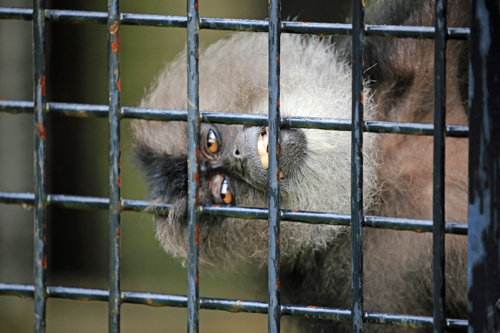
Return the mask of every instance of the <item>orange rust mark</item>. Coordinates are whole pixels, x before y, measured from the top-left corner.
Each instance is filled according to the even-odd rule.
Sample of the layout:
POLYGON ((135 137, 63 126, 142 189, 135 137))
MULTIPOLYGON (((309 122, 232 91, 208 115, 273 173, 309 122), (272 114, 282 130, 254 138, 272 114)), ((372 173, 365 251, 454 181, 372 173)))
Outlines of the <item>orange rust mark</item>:
POLYGON ((121 175, 118 175, 117 182, 118 187, 121 187, 121 175))
POLYGON ((365 0, 362 0, 362 6, 365 7, 365 0))
POLYGON ((82 302, 90 302, 91 300, 87 298, 78 298, 77 301, 82 302))
POLYGON ((117 37, 115 41, 113 41, 111 46, 112 48, 112 52, 116 52, 119 51, 119 35, 117 35, 117 37))
POLYGON ((281 146, 277 145, 276 149, 278 157, 280 156, 280 147, 281 146))
POLYGON ((308 306, 308 308, 317 308, 317 306, 313 306, 312 305, 308 306))
POLYGON ((361 146, 360 151, 363 151, 363 147, 362 148, 361 146))
POLYGON ((276 286, 279 293, 280 291, 280 281, 278 278, 277 282, 277 286, 276 286))
POLYGON ((277 108, 280 109, 280 100, 278 97, 277 104, 277 108))
POLYGON ((361 104, 364 104, 364 91, 361 91, 361 104))
POLYGON ((196 284, 199 285, 199 276, 197 276, 196 279, 196 284))
POLYGON ((280 247, 280 235, 278 235, 277 240, 278 247, 280 247))
POLYGON ((109 31, 110 33, 110 34, 114 35, 118 30, 119 26, 119 22, 118 21, 116 22, 111 26, 109 31))
POLYGON ((119 227, 116 229, 117 233, 117 238, 120 237, 121 233, 120 227, 119 227))
POLYGON ((293 212, 298 212, 300 210, 290 210, 293 212))
POLYGON ((120 84, 120 82, 121 78, 118 78, 117 85, 118 92, 119 91, 121 91, 120 84))
POLYGON ((194 180, 198 185, 199 183, 199 174, 197 171, 194 175, 194 180))
POLYGON ((196 11, 198 11, 198 6, 199 2, 197 1, 196 0, 195 5, 196 11))
POLYGON ((41 92, 44 97, 45 97, 46 93, 46 79, 45 75, 42 75, 40 78, 41 92))
POLYGON ((214 205, 212 206, 214 207, 220 207, 222 205, 216 204, 214 205))
POLYGON ((43 258, 42 257, 41 265, 42 269, 46 269, 47 267, 47 257, 45 254, 43 258))
POLYGON ((42 122, 40 120, 37 124, 37 128, 38 136, 44 141, 42 142, 46 142, 46 130, 42 122))
POLYGON ((309 24, 310 22, 303 21, 299 21, 300 24, 309 24))
POLYGON ((198 247, 199 245, 199 222, 196 226, 196 233, 195 242, 198 247))
MULTIPOLYGON (((118 163, 118 169, 121 169, 121 161, 119 158, 118 163)), ((120 147, 119 150, 121 151, 120 147)))

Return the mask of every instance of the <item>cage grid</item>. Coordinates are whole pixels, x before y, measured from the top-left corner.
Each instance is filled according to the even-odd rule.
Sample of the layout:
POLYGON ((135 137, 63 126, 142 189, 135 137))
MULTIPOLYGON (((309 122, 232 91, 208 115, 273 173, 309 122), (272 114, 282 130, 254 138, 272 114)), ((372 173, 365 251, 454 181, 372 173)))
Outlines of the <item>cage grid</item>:
MULTIPOLYGON (((153 306, 185 307, 188 311, 188 332, 198 332, 198 313, 200 308, 236 312, 268 313, 270 332, 279 332, 280 316, 287 315, 343 321, 352 320, 354 332, 361 332, 363 322, 389 324, 401 326, 434 328, 436 332, 467 329, 468 320, 444 318, 444 233, 468 235, 468 223, 444 222, 444 137, 468 138, 469 127, 445 125, 445 101, 446 39, 470 39, 470 28, 448 28, 446 24, 446 0, 436 0, 436 27, 421 27, 364 25, 364 0, 353 0, 353 24, 336 24, 281 21, 279 0, 269 0, 269 20, 242 20, 198 17, 198 0, 188 0, 188 16, 175 16, 123 13, 119 12, 119 0, 108 0, 108 13, 82 11, 45 9, 44 0, 33 0, 33 9, 17 8, 0 8, 0 19, 32 20, 34 35, 34 101, 0 101, 0 112, 34 113, 35 155, 35 193, 0 192, 0 203, 33 205, 35 209, 35 270, 34 285, 24 285, 0 283, 0 294, 35 298, 35 332, 45 332, 46 298, 105 301, 109 303, 109 332, 120 332, 120 303, 132 303, 153 306), (200 122, 269 126, 269 151, 277 152, 280 127, 352 131, 352 215, 283 210, 279 210, 279 177, 269 177, 269 208, 227 207, 200 206, 197 200, 197 168, 198 131, 200 122), (122 118, 188 121, 189 188, 188 193, 189 241, 188 276, 188 295, 183 296, 121 291, 120 284, 120 213, 125 210, 144 211, 149 205, 148 201, 122 199, 120 195, 120 122, 122 118), (281 118, 279 112, 279 42, 281 33, 309 33, 325 35, 352 35, 353 47, 353 120, 346 120, 292 117, 281 118), (435 38, 435 125, 428 124, 363 121, 362 82, 364 36, 435 38), (370 216, 362 216, 362 156, 361 152, 363 132, 434 135, 434 221, 370 216), (352 226, 352 309, 281 304, 279 290, 279 220, 309 223, 352 226), (363 311, 362 236, 363 227, 433 232, 434 317, 419 316, 363 311), (269 220, 269 303, 199 297, 198 282, 198 252, 197 231, 198 217, 203 214, 269 220), (264 115, 200 112, 198 108, 198 29, 269 32, 269 117, 264 115), (133 25, 188 28, 188 110, 173 110, 120 107, 120 77, 119 28, 122 24, 133 25), (108 25, 109 73, 109 106, 47 102, 45 96, 45 20, 75 23, 85 22, 108 25), (47 194, 45 180, 45 117, 48 113, 69 116, 108 117, 110 133, 109 144, 109 198, 103 198, 47 194), (45 281, 47 264, 46 260, 45 227, 47 205, 59 205, 71 208, 109 209, 109 290, 47 286, 45 281)), ((269 174, 278 173, 279 154, 271 153, 269 163, 269 174)), ((169 204, 161 204, 147 212, 159 214, 168 213, 169 204)))

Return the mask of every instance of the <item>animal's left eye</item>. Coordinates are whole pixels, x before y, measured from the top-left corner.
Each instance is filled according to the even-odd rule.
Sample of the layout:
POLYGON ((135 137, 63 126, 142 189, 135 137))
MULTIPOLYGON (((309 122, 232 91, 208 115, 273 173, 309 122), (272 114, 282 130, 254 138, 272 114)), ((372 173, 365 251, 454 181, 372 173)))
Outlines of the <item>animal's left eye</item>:
POLYGON ((221 186, 220 192, 220 196, 223 202, 227 204, 231 204, 232 200, 232 194, 228 187, 228 183, 226 179, 224 179, 221 186))
POLYGON ((214 130, 210 129, 207 134, 207 139, 206 143, 207 147, 210 152, 216 154, 219 148, 218 138, 214 130))

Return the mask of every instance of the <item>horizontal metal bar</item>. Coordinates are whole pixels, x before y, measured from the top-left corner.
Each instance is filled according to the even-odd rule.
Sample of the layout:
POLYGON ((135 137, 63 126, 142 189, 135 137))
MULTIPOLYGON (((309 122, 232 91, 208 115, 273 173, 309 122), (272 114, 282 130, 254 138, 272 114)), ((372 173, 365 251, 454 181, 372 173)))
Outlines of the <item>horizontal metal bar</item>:
MULTIPOLYGON (((371 216, 365 216, 364 227, 422 232, 432 232, 433 228, 432 221, 412 219, 371 216)), ((351 219, 350 215, 344 214, 299 211, 285 210, 281 210, 281 219, 284 221, 318 224, 337 225, 349 226, 351 219)), ((109 199, 105 198, 48 194, 48 204, 55 205, 72 209, 108 209, 109 205, 109 199)), ((225 206, 201 206, 200 209, 201 214, 235 218, 254 219, 259 219, 268 220, 267 208, 256 208, 225 206)), ((136 200, 122 199, 121 203, 122 211, 130 211, 145 212, 157 214, 167 214, 170 207, 170 204, 155 204, 153 207, 148 201, 136 200)), ((34 202, 34 193, 0 192, 0 203, 13 204, 19 204, 32 206, 34 202)), ((450 222, 446 222, 445 232, 451 234, 467 235, 468 229, 468 223, 450 222)))
MULTIPOLYGON (((432 136, 434 131, 434 124, 385 122, 379 121, 364 121, 364 132, 420 135, 432 136)), ((351 131, 351 120, 322 118, 294 117, 281 117, 282 128, 302 128, 328 130, 351 131)), ((48 103, 48 114, 82 117, 108 117, 108 106, 104 105, 61 103, 48 103)), ((151 109, 132 107, 122 107, 121 116, 125 118, 172 121, 187 121, 187 111, 182 110, 151 109)), ((263 114, 241 114, 235 113, 201 112, 202 121, 207 123, 238 124, 261 126, 266 126, 268 122, 267 115, 263 114)), ((33 102, 25 101, 0 101, 0 112, 17 113, 33 113, 33 102)), ((468 138, 469 126, 446 125, 446 137, 468 138)))
MULTIPOLYGON (((287 315, 338 321, 347 321, 351 319, 351 310, 314 306, 294 305, 281 305, 281 315, 287 315)), ((146 305, 154 307, 187 307, 187 296, 121 291, 121 297, 122 303, 128 303, 146 305)), ((263 302, 210 298, 200 297, 200 305, 201 309, 220 310, 232 312, 258 313, 267 314, 268 304, 263 302)), ((365 322, 394 325, 405 327, 417 328, 424 327, 432 327, 432 317, 419 316, 373 312, 365 312, 365 322)), ((109 294, 107 290, 53 286, 47 286, 47 296, 53 298, 66 299, 80 301, 108 301, 109 294)), ((26 298, 33 298, 34 289, 33 285, 27 285, 0 283, 0 295, 7 296, 16 296, 26 298)), ((453 331, 462 331, 467 329, 467 320, 447 319, 446 328, 453 331)))
MULTIPOLYGON (((347 24, 304 22, 283 21, 281 25, 281 32, 290 33, 302 33, 322 35, 352 35, 352 24, 347 24)), ((204 17, 200 19, 200 29, 242 31, 268 32, 269 22, 264 20, 213 18, 204 17)), ((435 33, 434 27, 420 26, 398 26, 376 25, 365 25, 364 33, 368 36, 422 38, 426 39, 433 38, 435 33)), ((121 13, 120 24, 162 27, 172 27, 187 28, 187 16, 175 16, 143 14, 121 13)), ((61 22, 107 24, 107 13, 100 12, 46 9, 45 18, 52 21, 61 22)), ((0 19, 9 19, 32 20, 32 9, 0 7, 0 19)), ((470 28, 448 28, 447 39, 469 39, 470 33, 470 28)))

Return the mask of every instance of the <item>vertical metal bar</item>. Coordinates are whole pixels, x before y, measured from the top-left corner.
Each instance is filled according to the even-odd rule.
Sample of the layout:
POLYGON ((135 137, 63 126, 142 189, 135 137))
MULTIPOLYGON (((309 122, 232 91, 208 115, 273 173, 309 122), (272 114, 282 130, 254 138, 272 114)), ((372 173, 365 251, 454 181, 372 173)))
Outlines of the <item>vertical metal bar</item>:
POLYGON ((364 219, 363 208, 363 157, 362 153, 363 141, 363 57, 364 47, 363 43, 364 35, 364 0, 353 0, 353 23, 352 46, 352 139, 351 162, 351 277, 352 314, 353 326, 353 332, 362 332, 364 314, 363 305, 363 233, 362 224, 364 219))
POLYGON ((34 144, 35 148, 34 157, 34 184, 35 188, 34 227, 34 315, 34 331, 39 333, 45 332, 46 326, 45 316, 46 312, 46 270, 47 266, 46 243, 46 209, 47 205, 46 182, 46 124, 44 115, 47 107, 45 89, 46 76, 45 53, 45 0, 33 0, 33 59, 34 101, 34 144))
POLYGON ((434 332, 444 332, 446 322, 444 313, 445 297, 445 213, 444 205, 445 175, 445 136, 446 114, 446 52, 447 30, 447 0, 435 0, 435 46, 434 69, 434 148, 433 183, 433 299, 434 309, 433 313, 434 321, 434 332))
POLYGON ((188 0, 187 5, 187 28, 188 40, 187 44, 188 62, 188 117, 187 121, 188 133, 188 238, 188 303, 187 307, 188 313, 188 333, 196 333, 199 331, 199 308, 200 304, 199 293, 199 179, 199 125, 201 121, 199 110, 199 74, 198 70, 199 52, 199 23, 198 0, 188 0))
POLYGON ((472 8, 469 74, 470 79, 469 88, 470 123, 469 146, 469 205, 468 260, 468 290, 469 300, 468 309, 469 327, 468 332, 473 333, 500 332, 500 182, 500 61, 500 12, 500 2, 491 0, 472 0, 472 8))
POLYGON ((109 31, 108 35, 109 69, 109 139, 109 302, 108 306, 109 310, 108 327, 109 332, 118 333, 120 329, 120 245, 121 241, 120 234, 120 213, 121 209, 120 202, 120 157, 121 153, 120 148, 120 58, 119 35, 120 16, 119 9, 119 0, 108 0, 108 27, 109 31))
POLYGON ((281 5, 280 0, 271 0, 268 7, 269 15, 269 77, 268 81, 269 93, 269 109, 268 124, 269 146, 269 167, 268 171, 269 185, 269 210, 268 223, 269 227, 268 250, 268 291, 269 295, 268 304, 268 331, 275 333, 280 332, 280 317, 281 313, 280 302, 280 216, 279 193, 279 185, 280 177, 279 166, 280 144, 279 140, 280 134, 280 86, 279 82, 280 74, 280 50, 281 16, 281 5))

